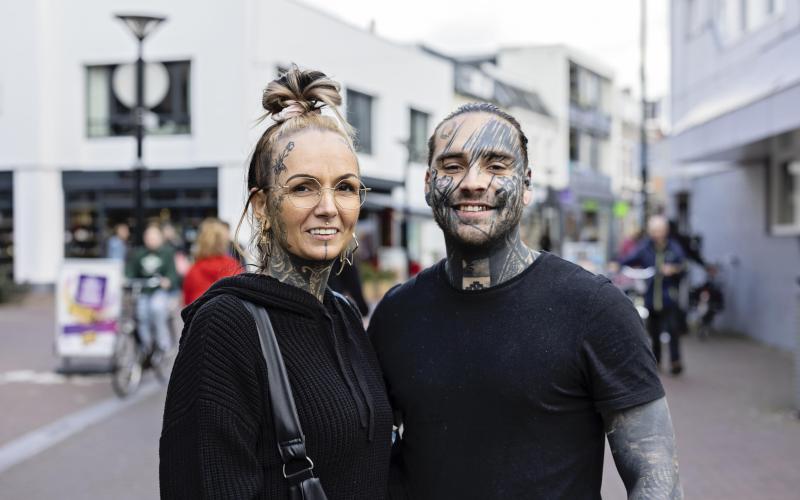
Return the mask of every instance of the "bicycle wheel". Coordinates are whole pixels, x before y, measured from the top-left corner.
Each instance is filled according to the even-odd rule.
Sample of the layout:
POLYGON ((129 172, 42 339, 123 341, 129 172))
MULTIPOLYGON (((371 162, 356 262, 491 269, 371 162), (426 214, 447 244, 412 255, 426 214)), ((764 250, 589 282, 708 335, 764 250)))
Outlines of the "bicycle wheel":
POLYGON ((119 334, 116 341, 114 359, 114 367, 112 375, 112 387, 115 393, 120 397, 125 397, 136 391, 140 385, 142 374, 142 366, 138 348, 136 341, 133 335, 129 334, 119 334))

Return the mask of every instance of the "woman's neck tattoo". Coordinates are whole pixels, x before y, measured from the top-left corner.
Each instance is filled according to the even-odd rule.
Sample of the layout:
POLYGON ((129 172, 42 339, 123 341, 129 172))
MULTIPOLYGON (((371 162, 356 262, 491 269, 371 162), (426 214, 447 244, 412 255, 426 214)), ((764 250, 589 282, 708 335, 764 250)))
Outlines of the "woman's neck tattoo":
POLYGON ((284 283, 298 287, 310 293, 322 302, 330 273, 333 266, 334 261, 313 261, 302 259, 291 254, 279 244, 274 244, 264 273, 284 283))
POLYGON ((534 262, 539 254, 522 243, 518 230, 506 235, 502 242, 489 248, 466 248, 454 241, 447 239, 447 253, 446 272, 451 285, 458 289, 469 290, 479 290, 496 286, 518 275, 534 262))

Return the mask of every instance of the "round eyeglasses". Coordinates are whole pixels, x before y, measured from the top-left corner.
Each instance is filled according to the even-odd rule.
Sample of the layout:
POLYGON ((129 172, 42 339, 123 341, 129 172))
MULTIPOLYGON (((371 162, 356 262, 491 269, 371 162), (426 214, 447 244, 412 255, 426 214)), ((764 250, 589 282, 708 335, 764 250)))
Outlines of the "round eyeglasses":
POLYGON ((290 201, 296 208, 306 209, 315 207, 320 201, 324 190, 331 190, 336 205, 341 209, 348 210, 357 210, 365 201, 367 192, 372 189, 366 187, 356 178, 350 178, 339 181, 334 187, 328 188, 322 186, 317 179, 310 177, 298 177, 292 179, 284 185, 273 188, 285 190, 290 201))

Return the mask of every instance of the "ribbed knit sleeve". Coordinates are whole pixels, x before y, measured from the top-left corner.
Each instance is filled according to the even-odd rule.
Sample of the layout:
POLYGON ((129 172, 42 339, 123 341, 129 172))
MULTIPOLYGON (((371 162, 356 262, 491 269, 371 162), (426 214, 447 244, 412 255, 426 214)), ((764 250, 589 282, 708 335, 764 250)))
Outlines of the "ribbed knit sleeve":
POLYGON ((190 498, 254 498, 265 491, 263 455, 257 448, 264 411, 260 392, 258 360, 253 354, 258 352, 253 318, 237 299, 228 295, 221 295, 203 305, 184 334, 168 388, 160 447, 160 475, 161 497, 165 499, 190 498))

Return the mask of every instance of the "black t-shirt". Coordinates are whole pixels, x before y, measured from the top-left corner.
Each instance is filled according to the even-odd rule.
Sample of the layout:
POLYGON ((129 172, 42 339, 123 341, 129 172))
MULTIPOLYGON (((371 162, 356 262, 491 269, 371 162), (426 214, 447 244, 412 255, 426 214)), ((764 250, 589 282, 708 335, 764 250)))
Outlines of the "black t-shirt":
POLYGON ((402 415, 404 431, 399 457, 408 492, 413 499, 593 499, 600 498, 604 451, 604 430, 600 412, 619 410, 656 400, 664 394, 641 320, 629 300, 605 278, 545 252, 527 270, 508 282, 480 291, 458 291, 447 282, 443 261, 389 292, 376 309, 369 330, 383 369, 394 410, 402 415))

